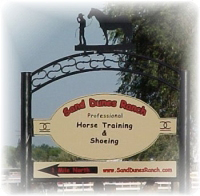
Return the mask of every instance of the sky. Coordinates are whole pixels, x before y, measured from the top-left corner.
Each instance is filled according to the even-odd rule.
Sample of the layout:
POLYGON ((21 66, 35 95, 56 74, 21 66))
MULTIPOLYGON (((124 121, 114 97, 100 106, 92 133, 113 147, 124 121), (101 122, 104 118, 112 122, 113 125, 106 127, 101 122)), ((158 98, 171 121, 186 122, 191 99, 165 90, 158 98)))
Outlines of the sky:
MULTIPOLYGON (((1 70, 2 76, 1 89, 3 97, 1 103, 2 118, 1 119, 3 123, 1 135, 2 145, 9 145, 16 146, 20 137, 20 94, 21 72, 32 72, 48 63, 63 57, 78 53, 73 47, 79 43, 78 36, 78 29, 79 25, 76 20, 79 13, 83 13, 85 17, 88 26, 85 30, 85 36, 88 44, 105 44, 103 34, 96 19, 87 19, 87 15, 92 7, 97 8, 102 10, 107 3, 104 1, 89 1, 91 2, 75 1, 8 1, 1 5, 1 34, 1 70)), ((117 90, 117 72, 92 72, 69 77, 60 80, 49 85, 34 93, 32 99, 32 118, 50 118, 56 110, 58 108, 69 100, 85 95, 106 92, 111 93, 117 90)), ((44 143, 53 145, 51 138, 47 136, 33 137, 33 143, 37 145, 44 143)))

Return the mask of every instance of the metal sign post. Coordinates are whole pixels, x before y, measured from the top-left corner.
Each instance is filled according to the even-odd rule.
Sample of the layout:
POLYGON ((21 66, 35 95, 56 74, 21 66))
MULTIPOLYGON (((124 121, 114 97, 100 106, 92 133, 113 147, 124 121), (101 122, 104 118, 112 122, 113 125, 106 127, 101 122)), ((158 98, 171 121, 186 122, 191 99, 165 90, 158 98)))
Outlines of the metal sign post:
POLYGON ((190 191, 190 129, 189 125, 190 117, 189 98, 189 85, 190 87, 189 80, 189 72, 185 70, 181 70, 181 83, 180 102, 180 112, 179 117, 180 115, 179 135, 179 162, 179 171, 180 193, 188 194, 190 191))
POLYGON ((31 73, 29 72, 23 72, 21 75, 21 184, 22 192, 26 193, 30 190, 32 174, 31 152, 32 138, 32 128, 31 109, 31 73))

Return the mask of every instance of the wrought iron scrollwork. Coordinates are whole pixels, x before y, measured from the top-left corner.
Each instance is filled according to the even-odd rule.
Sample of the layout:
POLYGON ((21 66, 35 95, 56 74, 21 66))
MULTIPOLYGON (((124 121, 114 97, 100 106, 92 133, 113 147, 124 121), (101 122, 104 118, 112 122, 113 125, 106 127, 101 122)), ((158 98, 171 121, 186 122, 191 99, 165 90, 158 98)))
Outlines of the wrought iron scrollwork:
POLYGON ((32 73, 32 93, 47 85, 55 81, 68 76, 86 72, 94 71, 109 70, 125 72, 129 72, 135 74, 137 74, 149 77, 149 78, 157 80, 171 87, 172 89, 179 90, 179 87, 174 83, 167 80, 164 75, 159 73, 155 74, 145 72, 145 67, 150 65, 152 62, 157 65, 162 67, 162 69, 170 69, 173 73, 179 77, 179 71, 173 67, 160 61, 144 56, 133 54, 135 53, 121 52, 107 53, 85 52, 81 53, 62 58, 46 65, 37 70, 32 73), (130 57, 136 60, 135 62, 129 60, 130 57), (141 60, 137 61, 137 59, 142 59, 142 63, 141 60))

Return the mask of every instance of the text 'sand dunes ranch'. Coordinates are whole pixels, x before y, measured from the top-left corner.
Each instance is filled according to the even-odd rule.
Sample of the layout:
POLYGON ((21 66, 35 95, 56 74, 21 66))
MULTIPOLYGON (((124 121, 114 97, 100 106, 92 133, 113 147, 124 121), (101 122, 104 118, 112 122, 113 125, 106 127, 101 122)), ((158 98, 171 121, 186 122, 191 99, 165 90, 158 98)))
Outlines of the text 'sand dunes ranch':
POLYGON ((96 94, 79 98, 69 102, 60 107, 50 119, 42 119, 34 120, 34 134, 51 135, 57 144, 66 151, 77 156, 89 159, 116 159, 123 158, 134 155, 145 150, 155 143, 160 134, 176 134, 176 118, 160 118, 156 111, 150 106, 141 100, 131 97, 119 94, 96 94))

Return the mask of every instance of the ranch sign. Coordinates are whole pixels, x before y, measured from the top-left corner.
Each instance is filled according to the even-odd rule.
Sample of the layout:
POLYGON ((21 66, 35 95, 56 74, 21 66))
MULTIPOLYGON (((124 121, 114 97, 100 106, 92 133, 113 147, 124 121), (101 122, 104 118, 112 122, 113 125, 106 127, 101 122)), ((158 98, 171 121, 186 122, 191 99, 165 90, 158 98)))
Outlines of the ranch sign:
POLYGON ((180 185, 180 193, 187 194, 190 184, 190 135, 189 118, 190 114, 189 105, 190 96, 189 89, 189 72, 175 67, 157 59, 142 54, 138 54, 135 50, 134 36, 131 19, 126 16, 118 16, 112 17, 95 8, 91 8, 90 12, 86 15, 85 13, 77 13, 77 30, 79 30, 78 42, 74 50, 82 52, 69 55, 53 61, 31 72, 23 72, 21 75, 21 185, 22 189, 26 194, 30 190, 34 181, 39 182, 53 180, 57 181, 61 179, 65 180, 70 179, 83 182, 87 179, 91 182, 97 179, 101 181, 122 181, 122 178, 129 178, 146 181, 151 178, 159 178, 168 182, 178 180, 180 185), (85 73, 98 72, 101 71, 114 71, 136 75, 146 79, 156 81, 173 91, 179 93, 180 100, 180 104, 178 112, 179 124, 178 136, 179 138, 179 161, 122 161, 122 159, 133 156, 146 150, 156 142, 160 135, 167 134, 176 134, 177 126, 177 118, 161 118, 157 112, 148 104, 136 98, 120 94, 93 94, 77 98, 66 103, 56 110, 52 116, 47 119, 33 119, 32 114, 32 95, 44 87, 61 79, 75 75, 85 73), (65 151, 73 155, 88 160, 86 161, 62 162, 32 162, 32 137, 37 135, 41 136, 46 135, 50 135, 57 145, 65 151), (88 25, 88 19, 95 18, 103 32, 105 39, 105 43, 101 44, 87 45, 91 41, 85 39, 90 36, 85 36, 85 30, 92 22, 88 25), (108 31, 117 29, 120 28, 124 35, 122 42, 115 44, 109 44, 108 31), (146 71, 146 67, 155 65, 160 70, 165 70, 173 75, 173 80, 169 79, 165 74, 152 74, 146 71), (145 64, 140 70, 140 63, 145 64), (131 62, 136 63, 136 66, 132 66, 131 62))
POLYGON ((81 97, 66 103, 57 110, 50 119, 34 119, 34 135, 50 135, 59 146, 64 150, 72 154, 86 159, 97 160, 108 160, 125 158, 139 153, 147 149, 152 146, 161 134, 176 134, 176 118, 160 118, 156 111, 148 104, 138 99, 132 97, 119 94, 95 94, 81 97))

